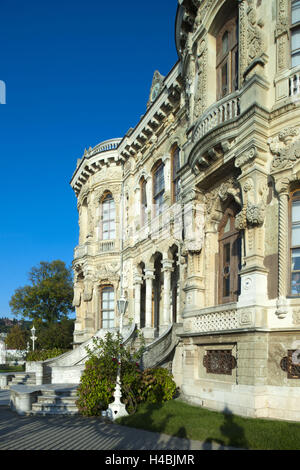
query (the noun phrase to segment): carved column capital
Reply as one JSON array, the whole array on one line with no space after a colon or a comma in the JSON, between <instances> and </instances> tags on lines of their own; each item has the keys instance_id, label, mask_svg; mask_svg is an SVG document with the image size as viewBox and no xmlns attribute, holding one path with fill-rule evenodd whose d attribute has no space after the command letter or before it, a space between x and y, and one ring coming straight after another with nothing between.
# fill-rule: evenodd
<instances>
[{"instance_id":1,"label":"carved column capital","mask_svg":"<svg viewBox=\"0 0 300 470\"><path fill-rule=\"evenodd\" d=\"M284 196L282 195L289 196L289 188L290 182L288 178L283 178L276 181L275 186L276 191L279 195L279 197Z\"/></svg>"}]
</instances>

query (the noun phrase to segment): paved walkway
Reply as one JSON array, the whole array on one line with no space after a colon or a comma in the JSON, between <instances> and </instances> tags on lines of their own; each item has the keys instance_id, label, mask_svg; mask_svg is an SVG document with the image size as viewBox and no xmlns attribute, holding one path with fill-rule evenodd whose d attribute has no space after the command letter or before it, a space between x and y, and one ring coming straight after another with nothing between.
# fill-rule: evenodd
<instances>
[{"instance_id":1,"label":"paved walkway","mask_svg":"<svg viewBox=\"0 0 300 470\"><path fill-rule=\"evenodd\" d=\"M204 443L187 439L120 426L114 423L105 423L99 418L90 418L79 416L20 416L9 409L9 391L0 391L0 450L187 450L216 450L225 448L217 444Z\"/></svg>"}]
</instances>

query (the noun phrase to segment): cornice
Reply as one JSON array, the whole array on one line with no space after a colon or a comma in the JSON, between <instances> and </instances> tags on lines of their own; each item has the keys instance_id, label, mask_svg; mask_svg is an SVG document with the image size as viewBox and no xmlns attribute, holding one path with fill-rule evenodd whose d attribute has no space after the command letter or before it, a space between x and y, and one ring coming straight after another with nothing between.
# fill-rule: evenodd
<instances>
[{"instance_id":1,"label":"cornice","mask_svg":"<svg viewBox=\"0 0 300 470\"><path fill-rule=\"evenodd\" d=\"M157 142L157 134L165 121L178 106L180 99L182 83L181 82L181 65L178 61L164 80L162 88L156 99L149 107L146 112L137 125L132 131L129 136L125 136L122 140L119 146L119 150L120 156L126 159L137 154Z\"/></svg>"},{"instance_id":2,"label":"cornice","mask_svg":"<svg viewBox=\"0 0 300 470\"><path fill-rule=\"evenodd\" d=\"M77 197L82 187L88 180L90 176L100 171L103 167L108 166L113 162L117 163L122 161L122 157L119 156L118 147L122 139L118 138L116 139L112 139L102 142L93 148L90 147L89 149L84 151L82 159L78 161L77 167L70 182L71 186L74 190Z\"/></svg>"}]
</instances>

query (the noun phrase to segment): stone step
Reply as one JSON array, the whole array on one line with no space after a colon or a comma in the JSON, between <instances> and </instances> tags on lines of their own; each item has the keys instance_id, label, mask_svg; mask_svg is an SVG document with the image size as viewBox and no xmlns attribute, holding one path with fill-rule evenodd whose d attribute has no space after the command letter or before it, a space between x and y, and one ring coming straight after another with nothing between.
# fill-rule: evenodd
<instances>
[{"instance_id":1,"label":"stone step","mask_svg":"<svg viewBox=\"0 0 300 470\"><path fill-rule=\"evenodd\" d=\"M15 375L9 383L9 385L19 385L17 384L35 385L36 383L36 381L35 374L31 373L26 373L22 374L19 374Z\"/></svg>"},{"instance_id":2,"label":"stone step","mask_svg":"<svg viewBox=\"0 0 300 470\"><path fill-rule=\"evenodd\" d=\"M78 414L78 410L76 404L76 400L78 399L77 386L68 388L68 387L58 388L60 387L47 387L41 390L41 395L38 396L37 402L32 404L32 409L31 414L46 415L62 414L69 415L74 414Z\"/></svg>"},{"instance_id":3,"label":"stone step","mask_svg":"<svg viewBox=\"0 0 300 470\"><path fill-rule=\"evenodd\" d=\"M78 414L78 410L76 405L74 404L65 404L49 403L45 403L45 404L37 402L32 405L31 415L32 414L40 414L44 415L53 414L63 414L67 415L74 414Z\"/></svg>"},{"instance_id":4,"label":"stone step","mask_svg":"<svg viewBox=\"0 0 300 470\"><path fill-rule=\"evenodd\" d=\"M43 404L58 404L56 405L65 404L74 404L78 397L79 396L67 397L62 397L52 396L42 395L38 397L38 402L36 403Z\"/></svg>"},{"instance_id":5,"label":"stone step","mask_svg":"<svg viewBox=\"0 0 300 470\"><path fill-rule=\"evenodd\" d=\"M77 398L78 394L77 392L77 388L73 388L75 389L65 389L67 390L61 389L60 390L54 389L44 389L40 392L42 392L42 395L40 396L45 396L53 398L54 397L59 397L57 398L65 397L63 398L73 397Z\"/></svg>"}]
</instances>

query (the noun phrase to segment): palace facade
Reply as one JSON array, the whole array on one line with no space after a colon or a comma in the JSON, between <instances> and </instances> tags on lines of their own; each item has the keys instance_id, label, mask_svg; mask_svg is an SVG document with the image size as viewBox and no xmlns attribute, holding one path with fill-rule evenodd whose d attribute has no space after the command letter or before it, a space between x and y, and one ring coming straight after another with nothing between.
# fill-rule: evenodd
<instances>
[{"instance_id":1,"label":"palace facade","mask_svg":"<svg viewBox=\"0 0 300 470\"><path fill-rule=\"evenodd\" d=\"M77 195L80 231L79 242L74 254L74 304L76 308L75 345L79 346L99 331L119 327L117 300L124 294L128 302L123 325L136 325L143 333L152 350L152 362L169 364L183 396L191 402L216 410L229 410L240 415L300 420L300 39L300 0L178 0L175 33L178 61L166 77L155 71L145 116L123 137L106 141L86 151L78 163L70 184Z\"/></svg>"}]
</instances>

